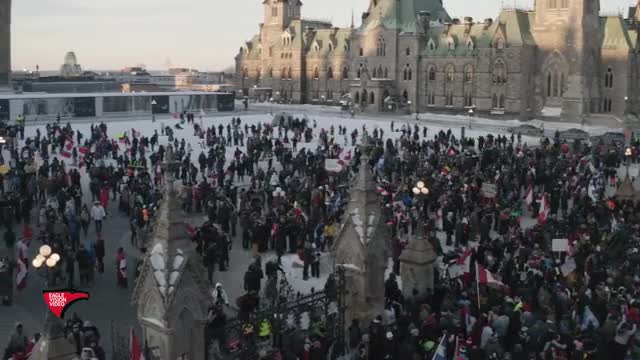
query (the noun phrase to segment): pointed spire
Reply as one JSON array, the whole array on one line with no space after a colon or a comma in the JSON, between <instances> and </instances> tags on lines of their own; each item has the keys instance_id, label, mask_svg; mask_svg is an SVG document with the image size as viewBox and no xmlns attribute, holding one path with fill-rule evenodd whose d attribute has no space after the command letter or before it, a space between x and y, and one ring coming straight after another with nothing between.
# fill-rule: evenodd
<instances>
[{"instance_id":1,"label":"pointed spire","mask_svg":"<svg viewBox=\"0 0 640 360\"><path fill-rule=\"evenodd\" d=\"M355 28L355 20L354 11L352 7L351 21L351 25L350 28L353 29Z\"/></svg>"},{"instance_id":2,"label":"pointed spire","mask_svg":"<svg viewBox=\"0 0 640 360\"><path fill-rule=\"evenodd\" d=\"M58 359L61 360L71 360L78 359L75 348L66 338L64 334L64 328L62 322L52 314L48 312L45 322L45 330L46 332L34 346L32 354L29 359L40 360Z\"/></svg>"}]
</instances>

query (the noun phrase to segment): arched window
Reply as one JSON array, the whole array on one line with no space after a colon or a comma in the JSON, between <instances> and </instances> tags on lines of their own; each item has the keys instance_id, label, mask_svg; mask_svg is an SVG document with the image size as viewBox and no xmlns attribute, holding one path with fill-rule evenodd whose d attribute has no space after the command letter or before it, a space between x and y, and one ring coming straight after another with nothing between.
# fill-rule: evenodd
<instances>
[{"instance_id":1,"label":"arched window","mask_svg":"<svg viewBox=\"0 0 640 360\"><path fill-rule=\"evenodd\" d=\"M560 78L560 97L562 97L564 96L565 82L565 77L564 73L561 73Z\"/></svg>"},{"instance_id":2,"label":"arched window","mask_svg":"<svg viewBox=\"0 0 640 360\"><path fill-rule=\"evenodd\" d=\"M384 71L384 78L387 79L388 79L388 70L385 66Z\"/></svg>"},{"instance_id":3,"label":"arched window","mask_svg":"<svg viewBox=\"0 0 640 360\"><path fill-rule=\"evenodd\" d=\"M291 80L292 78L292 69L290 66L288 69L288 79Z\"/></svg>"},{"instance_id":4,"label":"arched window","mask_svg":"<svg viewBox=\"0 0 640 360\"><path fill-rule=\"evenodd\" d=\"M501 61L503 60L499 60L494 64L493 77L493 83L497 85L507 84L506 68L504 62Z\"/></svg>"},{"instance_id":5,"label":"arched window","mask_svg":"<svg viewBox=\"0 0 640 360\"><path fill-rule=\"evenodd\" d=\"M359 92L356 92L354 96L354 103L359 103L360 101L360 97Z\"/></svg>"},{"instance_id":6,"label":"arched window","mask_svg":"<svg viewBox=\"0 0 640 360\"><path fill-rule=\"evenodd\" d=\"M287 77L287 69L285 68L283 68L281 72L281 79L286 79Z\"/></svg>"},{"instance_id":7,"label":"arched window","mask_svg":"<svg viewBox=\"0 0 640 360\"><path fill-rule=\"evenodd\" d=\"M447 82L451 82L454 80L454 76L455 70L453 66L454 65L448 65L446 69L446 80Z\"/></svg>"},{"instance_id":8,"label":"arched window","mask_svg":"<svg viewBox=\"0 0 640 360\"><path fill-rule=\"evenodd\" d=\"M381 36L380 36L377 41L377 53L376 51L377 56L386 56L386 46L384 38Z\"/></svg>"},{"instance_id":9,"label":"arched window","mask_svg":"<svg viewBox=\"0 0 640 360\"><path fill-rule=\"evenodd\" d=\"M327 70L327 78L329 79L333 79L334 77L332 67L329 67Z\"/></svg>"},{"instance_id":10,"label":"arched window","mask_svg":"<svg viewBox=\"0 0 640 360\"><path fill-rule=\"evenodd\" d=\"M550 72L548 73L547 74L546 84L547 92L546 90L547 97L551 97L552 91L552 76Z\"/></svg>"},{"instance_id":11,"label":"arched window","mask_svg":"<svg viewBox=\"0 0 640 360\"><path fill-rule=\"evenodd\" d=\"M605 74L605 88L613 88L613 80L614 80L612 68L610 66L607 70L607 71Z\"/></svg>"},{"instance_id":12,"label":"arched window","mask_svg":"<svg viewBox=\"0 0 640 360\"><path fill-rule=\"evenodd\" d=\"M559 86L559 80L558 73L556 72L554 72L553 77L553 91L552 95L553 97L557 97L559 94L558 88Z\"/></svg>"},{"instance_id":13,"label":"arched window","mask_svg":"<svg viewBox=\"0 0 640 360\"><path fill-rule=\"evenodd\" d=\"M374 66L372 77L375 78L379 77L378 76L377 70Z\"/></svg>"},{"instance_id":14,"label":"arched window","mask_svg":"<svg viewBox=\"0 0 640 360\"><path fill-rule=\"evenodd\" d=\"M344 67L342 73L342 79L348 79L349 77L348 72L348 68L346 67Z\"/></svg>"},{"instance_id":15,"label":"arched window","mask_svg":"<svg viewBox=\"0 0 640 360\"><path fill-rule=\"evenodd\" d=\"M404 94L402 95L405 102L408 102L409 98L408 100L408 93L406 90L402 93Z\"/></svg>"},{"instance_id":16,"label":"arched window","mask_svg":"<svg viewBox=\"0 0 640 360\"><path fill-rule=\"evenodd\" d=\"M409 67L408 72L408 80L411 81L412 79L412 71L411 67Z\"/></svg>"},{"instance_id":17,"label":"arched window","mask_svg":"<svg viewBox=\"0 0 640 360\"><path fill-rule=\"evenodd\" d=\"M436 79L436 71L435 67L431 67L429 70L429 81L435 81Z\"/></svg>"},{"instance_id":18,"label":"arched window","mask_svg":"<svg viewBox=\"0 0 640 360\"><path fill-rule=\"evenodd\" d=\"M369 96L369 103L371 104L375 104L375 97L374 92L371 92Z\"/></svg>"},{"instance_id":19,"label":"arched window","mask_svg":"<svg viewBox=\"0 0 640 360\"><path fill-rule=\"evenodd\" d=\"M361 96L361 102L364 106L365 105L367 104L367 98L368 93L367 93L366 89L364 89Z\"/></svg>"},{"instance_id":20,"label":"arched window","mask_svg":"<svg viewBox=\"0 0 640 360\"><path fill-rule=\"evenodd\" d=\"M472 82L474 77L474 70L472 65L468 65L465 69L465 82Z\"/></svg>"},{"instance_id":21,"label":"arched window","mask_svg":"<svg viewBox=\"0 0 640 360\"><path fill-rule=\"evenodd\" d=\"M498 98L496 94L494 94L492 98L492 107L493 109L497 109L498 107Z\"/></svg>"},{"instance_id":22,"label":"arched window","mask_svg":"<svg viewBox=\"0 0 640 360\"><path fill-rule=\"evenodd\" d=\"M359 52L359 56L362 57L363 55L363 49L364 48L360 47Z\"/></svg>"},{"instance_id":23,"label":"arched window","mask_svg":"<svg viewBox=\"0 0 640 360\"><path fill-rule=\"evenodd\" d=\"M313 78L315 79L319 79L319 71L318 67L315 67L313 71Z\"/></svg>"},{"instance_id":24,"label":"arched window","mask_svg":"<svg viewBox=\"0 0 640 360\"><path fill-rule=\"evenodd\" d=\"M505 100L504 95L501 94L499 100L499 109L504 109L505 105Z\"/></svg>"},{"instance_id":25,"label":"arched window","mask_svg":"<svg viewBox=\"0 0 640 360\"><path fill-rule=\"evenodd\" d=\"M360 79L362 74L363 66L361 63L357 71L357 77L355 78Z\"/></svg>"}]
</instances>

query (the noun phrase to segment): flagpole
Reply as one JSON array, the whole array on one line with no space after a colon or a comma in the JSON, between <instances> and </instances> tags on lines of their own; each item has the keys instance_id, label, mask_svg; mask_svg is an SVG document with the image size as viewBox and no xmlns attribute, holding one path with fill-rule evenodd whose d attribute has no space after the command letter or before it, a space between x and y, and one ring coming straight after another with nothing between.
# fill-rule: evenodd
<instances>
[{"instance_id":1,"label":"flagpole","mask_svg":"<svg viewBox=\"0 0 640 360\"><path fill-rule=\"evenodd\" d=\"M435 349L434 355L433 356L431 360L435 360L439 350L444 341L447 336L446 332L442 337L438 345Z\"/></svg>"},{"instance_id":2,"label":"flagpole","mask_svg":"<svg viewBox=\"0 0 640 360\"><path fill-rule=\"evenodd\" d=\"M479 268L477 260L476 260L475 264L476 276L477 295L478 305L478 310L480 313L481 309L480 288L479 277Z\"/></svg>"}]
</instances>

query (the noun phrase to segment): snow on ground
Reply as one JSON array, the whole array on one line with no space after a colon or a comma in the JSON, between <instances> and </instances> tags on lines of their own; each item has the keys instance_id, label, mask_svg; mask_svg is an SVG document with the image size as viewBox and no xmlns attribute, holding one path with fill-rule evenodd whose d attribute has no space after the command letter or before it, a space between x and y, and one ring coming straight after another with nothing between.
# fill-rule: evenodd
<instances>
[{"instance_id":1,"label":"snow on ground","mask_svg":"<svg viewBox=\"0 0 640 360\"><path fill-rule=\"evenodd\" d=\"M347 126L347 136L336 137L334 141L344 146L351 146L350 134L355 128L361 133L364 125L370 134L376 128L384 130L384 136L396 139L402 135L401 131L391 132L390 124L393 120L397 131L404 124L428 126L428 137L433 137L437 132L452 129L455 136L460 137L460 127L466 127L466 137L484 136L490 133L496 135L508 135L508 128L524 124L517 120L495 120L454 115L422 114L417 122L414 115L380 115L359 113L352 119L348 113L341 112L339 108L304 105L289 106L274 105L267 108L275 113L284 110L299 118L305 116L311 120L310 127L316 121L318 126L314 131L314 139L309 143L298 143L298 151L304 148L314 150L318 145L318 135L321 129L328 131L332 125L337 135L338 126ZM114 138L119 134L126 133L130 136L133 128L144 136L152 136L156 130L160 135L163 126L171 126L174 130L174 136L179 140L184 139L192 148L191 160L196 166L199 153L208 150L201 146L201 140L194 135L192 126L185 124L182 131L173 127L179 120L167 118L153 122L149 119L134 118L129 121L115 121L106 118L97 120L93 125L98 125L102 119L107 124L109 136ZM302 263L297 255L285 255L282 259L283 267L289 282L295 290L305 294L309 293L311 289L322 290L333 265L329 253L324 253L321 262L321 275L319 279L311 278L306 281L302 279ZM206 127L217 126L221 124L226 127L233 117L241 117L243 129L245 124L254 125L261 123L271 123L274 115L264 114L247 114L235 112L227 116L219 114L202 118L202 124ZM582 127L575 124L545 122L546 132L579 127L593 134L597 134L617 130L603 127L587 126ZM91 123L75 122L71 125L76 130L80 130L87 138ZM42 133L46 133L43 125L28 125L25 130L25 137L35 137L36 128L40 128ZM523 136L523 141L530 145L537 145L541 139ZM236 148L232 146L227 148L227 159L231 159ZM638 174L638 165L633 165L631 171L632 176ZM168 137L160 136L160 144L167 145ZM539 127L541 122L535 120L527 123ZM246 176L243 185L236 180L236 184L241 186L250 183ZM445 250L449 248L445 244L445 238L440 238ZM275 256L271 254L266 256L265 262ZM246 146L241 146L240 151L246 151ZM71 159L63 159L70 165ZM259 109L262 105L251 105Z\"/></svg>"}]
</instances>

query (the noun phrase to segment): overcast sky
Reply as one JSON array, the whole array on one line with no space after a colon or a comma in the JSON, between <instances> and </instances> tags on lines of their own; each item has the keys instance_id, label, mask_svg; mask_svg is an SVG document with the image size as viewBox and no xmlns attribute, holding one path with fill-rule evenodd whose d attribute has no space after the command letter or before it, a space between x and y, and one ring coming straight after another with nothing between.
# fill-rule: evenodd
<instances>
[{"instance_id":1,"label":"overcast sky","mask_svg":"<svg viewBox=\"0 0 640 360\"><path fill-rule=\"evenodd\" d=\"M33 68L39 63L41 70L59 69L67 51L74 51L84 69L108 70L145 63L149 69L160 70L171 67L190 67L202 70L218 70L232 65L234 57L241 43L256 33L258 24L262 19L262 0L13 0L12 48L14 69ZM352 8L355 13L356 25L369 0L302 0L304 17L332 20L336 26L346 26L350 23ZM471 16L476 19L495 18L503 4L513 6L514 0L445 0L445 7L453 17ZM609 14L620 13L634 0L601 0L603 12ZM532 6L534 0L515 0L518 6Z\"/></svg>"}]
</instances>

